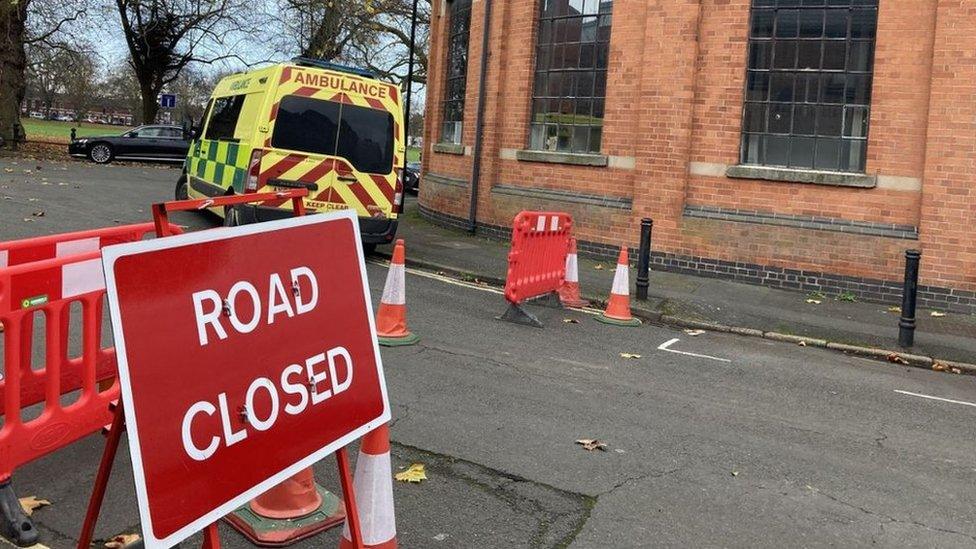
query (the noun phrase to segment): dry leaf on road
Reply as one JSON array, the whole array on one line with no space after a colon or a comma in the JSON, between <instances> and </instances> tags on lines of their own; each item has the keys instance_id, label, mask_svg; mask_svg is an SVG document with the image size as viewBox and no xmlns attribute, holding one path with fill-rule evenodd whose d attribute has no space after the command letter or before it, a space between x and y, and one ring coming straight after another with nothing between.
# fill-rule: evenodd
<instances>
[{"instance_id":1,"label":"dry leaf on road","mask_svg":"<svg viewBox=\"0 0 976 549\"><path fill-rule=\"evenodd\" d=\"M44 217L45 215L45 211L41 210L39 210L32 213L33 218L34 217Z\"/></svg>"},{"instance_id":2,"label":"dry leaf on road","mask_svg":"<svg viewBox=\"0 0 976 549\"><path fill-rule=\"evenodd\" d=\"M888 361L893 363L906 365L910 363L906 360L901 356L895 353L891 353L886 357Z\"/></svg>"},{"instance_id":3,"label":"dry leaf on road","mask_svg":"<svg viewBox=\"0 0 976 549\"><path fill-rule=\"evenodd\" d=\"M931 317L941 318L946 316L946 313L938 311L932 311L930 314Z\"/></svg>"},{"instance_id":4,"label":"dry leaf on road","mask_svg":"<svg viewBox=\"0 0 976 549\"><path fill-rule=\"evenodd\" d=\"M564 323L577 324L579 323L579 320L571 318L564 318L563 321Z\"/></svg>"},{"instance_id":5,"label":"dry leaf on road","mask_svg":"<svg viewBox=\"0 0 976 549\"><path fill-rule=\"evenodd\" d=\"M111 549L121 549L140 540L141 539L139 534L120 534L106 541L104 547Z\"/></svg>"},{"instance_id":6,"label":"dry leaf on road","mask_svg":"<svg viewBox=\"0 0 976 549\"><path fill-rule=\"evenodd\" d=\"M582 445L585 450L590 451L596 450L607 451L607 444L600 441L596 439L580 439L575 441L577 444Z\"/></svg>"},{"instance_id":7,"label":"dry leaf on road","mask_svg":"<svg viewBox=\"0 0 976 549\"><path fill-rule=\"evenodd\" d=\"M593 268L596 270L603 270L604 268L605 267L601 264L596 264Z\"/></svg>"},{"instance_id":8,"label":"dry leaf on road","mask_svg":"<svg viewBox=\"0 0 976 549\"><path fill-rule=\"evenodd\" d=\"M811 299L806 299L806 301L805 302L809 304L821 304L822 302L821 300L815 299L809 298Z\"/></svg>"},{"instance_id":9,"label":"dry leaf on road","mask_svg":"<svg viewBox=\"0 0 976 549\"><path fill-rule=\"evenodd\" d=\"M28 496L19 499L20 504L24 512L27 516L31 516L35 510L51 505L50 501L42 499L39 499L35 496Z\"/></svg>"},{"instance_id":10,"label":"dry leaf on road","mask_svg":"<svg viewBox=\"0 0 976 549\"><path fill-rule=\"evenodd\" d=\"M419 483L427 479L425 472L425 466L421 463L414 463L406 470L400 473L395 474L394 477L398 482Z\"/></svg>"},{"instance_id":11,"label":"dry leaf on road","mask_svg":"<svg viewBox=\"0 0 976 549\"><path fill-rule=\"evenodd\" d=\"M687 329L683 331L685 332L684 333L690 336L698 336L703 334L706 333L705 330L695 329Z\"/></svg>"},{"instance_id":12,"label":"dry leaf on road","mask_svg":"<svg viewBox=\"0 0 976 549\"><path fill-rule=\"evenodd\" d=\"M629 353L620 353L620 357L626 359L638 359L642 358L642 355Z\"/></svg>"},{"instance_id":13,"label":"dry leaf on road","mask_svg":"<svg viewBox=\"0 0 976 549\"><path fill-rule=\"evenodd\" d=\"M889 312L897 314L900 314L902 310L901 311L901 307L896 306L892 306L887 309L888 311Z\"/></svg>"},{"instance_id":14,"label":"dry leaf on road","mask_svg":"<svg viewBox=\"0 0 976 549\"><path fill-rule=\"evenodd\" d=\"M932 366L932 371L943 372L947 370L947 366L943 364L938 362L934 362Z\"/></svg>"}]
</instances>

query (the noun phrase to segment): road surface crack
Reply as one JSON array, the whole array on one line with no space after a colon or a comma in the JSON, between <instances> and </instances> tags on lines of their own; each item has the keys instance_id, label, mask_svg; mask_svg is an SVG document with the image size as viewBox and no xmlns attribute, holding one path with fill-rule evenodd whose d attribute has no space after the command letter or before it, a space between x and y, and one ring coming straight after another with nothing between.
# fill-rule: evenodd
<instances>
[{"instance_id":1,"label":"road surface crack","mask_svg":"<svg viewBox=\"0 0 976 549\"><path fill-rule=\"evenodd\" d=\"M976 536L968 533L929 525L920 521L899 519L882 513L876 512L859 505L854 504L832 495L815 489L815 493L819 494L826 498L839 504L858 511L870 516L879 518L882 527L886 524L899 524L918 527L933 531L965 537L976 542Z\"/></svg>"}]
</instances>

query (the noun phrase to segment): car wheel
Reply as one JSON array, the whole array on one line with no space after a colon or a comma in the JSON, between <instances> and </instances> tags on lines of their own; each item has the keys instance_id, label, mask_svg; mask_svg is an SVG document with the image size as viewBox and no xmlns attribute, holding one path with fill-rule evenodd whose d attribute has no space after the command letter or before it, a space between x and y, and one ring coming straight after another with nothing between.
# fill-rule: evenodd
<instances>
[{"instance_id":1,"label":"car wheel","mask_svg":"<svg viewBox=\"0 0 976 549\"><path fill-rule=\"evenodd\" d=\"M112 161L113 155L113 151L111 146L105 143L98 143L93 145L89 151L89 158L94 162L100 164L106 164Z\"/></svg>"},{"instance_id":2,"label":"car wheel","mask_svg":"<svg viewBox=\"0 0 976 549\"><path fill-rule=\"evenodd\" d=\"M189 200L188 189L188 177L184 174L177 182L174 195L176 200Z\"/></svg>"}]
</instances>

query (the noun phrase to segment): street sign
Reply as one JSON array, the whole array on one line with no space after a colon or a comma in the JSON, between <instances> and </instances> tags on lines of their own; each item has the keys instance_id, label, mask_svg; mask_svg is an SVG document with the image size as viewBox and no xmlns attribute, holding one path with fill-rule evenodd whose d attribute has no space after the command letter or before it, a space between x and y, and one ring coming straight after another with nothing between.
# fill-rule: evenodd
<instances>
[{"instance_id":1,"label":"street sign","mask_svg":"<svg viewBox=\"0 0 976 549\"><path fill-rule=\"evenodd\" d=\"M176 108L176 100L177 96L174 94L161 94L159 97L159 103L162 108Z\"/></svg>"},{"instance_id":2,"label":"street sign","mask_svg":"<svg viewBox=\"0 0 976 549\"><path fill-rule=\"evenodd\" d=\"M146 547L169 547L209 525L256 496L387 421L390 415L355 213L350 210L225 229L217 229L103 248L103 257L134 476Z\"/></svg>"}]
</instances>

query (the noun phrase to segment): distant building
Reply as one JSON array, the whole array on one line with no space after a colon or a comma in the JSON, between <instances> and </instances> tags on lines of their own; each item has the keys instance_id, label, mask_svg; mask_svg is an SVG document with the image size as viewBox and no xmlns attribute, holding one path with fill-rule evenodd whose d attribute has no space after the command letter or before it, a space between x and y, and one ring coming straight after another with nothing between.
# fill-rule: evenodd
<instances>
[{"instance_id":1,"label":"distant building","mask_svg":"<svg viewBox=\"0 0 976 549\"><path fill-rule=\"evenodd\" d=\"M467 226L473 180L478 181L477 224L483 232L505 238L515 213L525 208L570 211L583 251L612 257L619 245L637 245L640 218L654 218L654 267L805 291L853 292L863 299L892 302L899 299L905 249L922 249L922 305L976 313L976 30L976 12L969 1L945 0L882 3L877 0L733 0L722 1L492 0L479 174L473 170L486 1L434 0L420 207L423 216L444 224Z\"/></svg>"}]
</instances>

